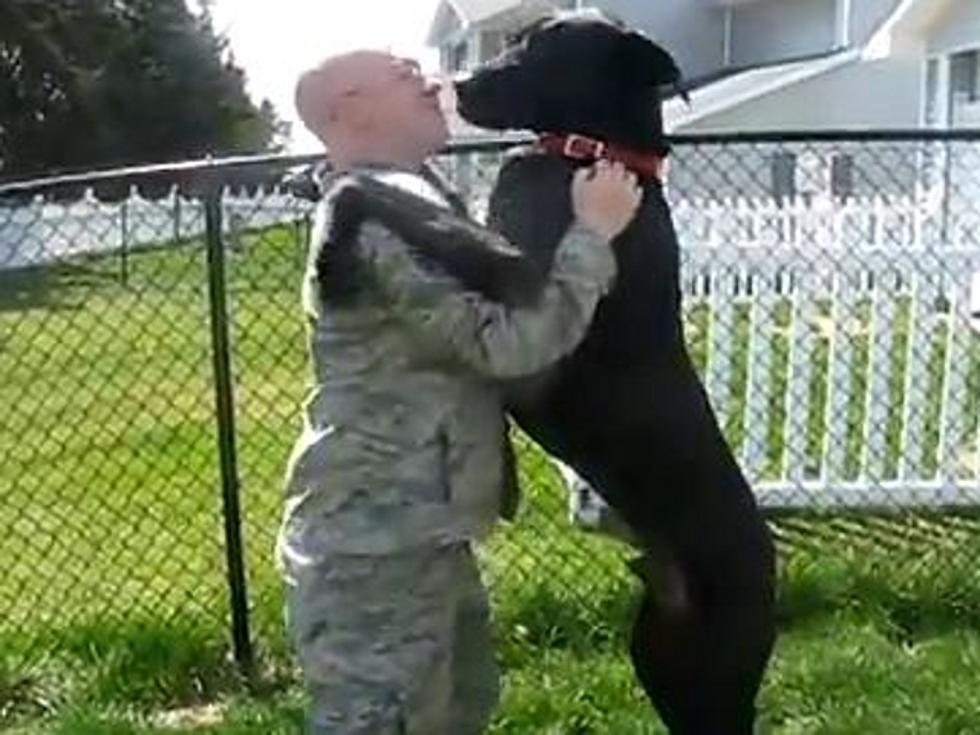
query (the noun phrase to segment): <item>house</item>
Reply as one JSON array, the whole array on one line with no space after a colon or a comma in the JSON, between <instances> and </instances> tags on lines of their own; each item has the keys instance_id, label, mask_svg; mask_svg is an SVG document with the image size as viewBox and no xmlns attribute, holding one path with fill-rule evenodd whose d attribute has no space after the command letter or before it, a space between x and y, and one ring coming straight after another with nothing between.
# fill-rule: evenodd
<instances>
[{"instance_id":1,"label":"house","mask_svg":"<svg viewBox=\"0 0 980 735\"><path fill-rule=\"evenodd\" d=\"M980 57L980 0L703 0L442 0L429 29L428 44L439 49L442 69L449 73L465 70L494 57L503 47L507 36L548 10L593 6L642 30L671 51L694 88L690 108L677 99L668 104L669 125L676 132L861 128L960 127L980 124L980 107L977 103Z\"/></svg>"},{"instance_id":2,"label":"house","mask_svg":"<svg viewBox=\"0 0 980 735\"><path fill-rule=\"evenodd\" d=\"M820 55L808 61L779 61L779 54L785 47L783 41L768 41L757 30L765 27L771 40L785 36L793 24L754 23L758 35L732 33L732 44L736 51L741 43L761 68L750 68L695 91L691 109L685 112L677 101L670 102L673 129L685 132L719 132L751 129L786 130L833 128L872 128L963 127L980 124L977 101L980 54L980 1L971 0L802 0L788 4L772 0L742 1L735 13L778 7L824 6L824 25L811 21L806 39L801 33L792 52L806 51ZM829 41L826 19L835 3L837 23L834 41ZM740 53L734 53L733 62L740 63Z\"/></svg>"},{"instance_id":3,"label":"house","mask_svg":"<svg viewBox=\"0 0 980 735\"><path fill-rule=\"evenodd\" d=\"M674 53L690 85L690 104L676 98L666 101L664 115L668 129L677 134L852 129L964 128L980 126L980 0L656 0L442 0L432 22L428 42L439 50L445 72L462 71L493 57L501 50L506 36L549 9L596 7L642 30ZM775 149L765 152L766 176L750 170L735 173L699 168L696 180L686 180L683 166L672 172L674 184L692 195L737 192L747 196L794 197L800 194L838 196L903 194L930 184L947 169L941 155L896 157L887 171L869 158L879 152L840 147L832 153ZM453 129L462 136L475 130L457 121Z\"/></svg>"}]
</instances>

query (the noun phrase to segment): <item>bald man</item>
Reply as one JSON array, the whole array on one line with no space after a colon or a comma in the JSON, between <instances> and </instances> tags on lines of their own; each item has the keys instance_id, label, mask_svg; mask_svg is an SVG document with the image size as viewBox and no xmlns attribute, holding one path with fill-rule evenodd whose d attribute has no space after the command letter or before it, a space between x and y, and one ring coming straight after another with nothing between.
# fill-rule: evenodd
<instances>
[{"instance_id":1,"label":"bald man","mask_svg":"<svg viewBox=\"0 0 980 735\"><path fill-rule=\"evenodd\" d=\"M576 218L556 252L553 268L537 294L524 305L508 304L457 276L449 261L439 262L439 238L496 238L450 210L451 195L420 175L425 159L447 143L447 126L439 106L439 86L423 78L415 62L367 50L333 58L301 76L295 103L303 122L326 145L333 168L323 187L303 287L316 384L305 410L305 426L290 459L278 549L287 587L287 619L312 698L309 731L321 735L475 735L484 731L498 700L498 676L491 643L488 600L470 546L488 533L499 514L502 486L510 480L504 459L505 418L494 379L534 373L571 351L582 339L599 300L610 289L616 273L610 242L631 221L641 197L633 178L621 168L604 165L576 177L571 188ZM404 224L369 215L373 203L418 219ZM350 191L358 192L358 207L351 206Z\"/></svg>"}]
</instances>

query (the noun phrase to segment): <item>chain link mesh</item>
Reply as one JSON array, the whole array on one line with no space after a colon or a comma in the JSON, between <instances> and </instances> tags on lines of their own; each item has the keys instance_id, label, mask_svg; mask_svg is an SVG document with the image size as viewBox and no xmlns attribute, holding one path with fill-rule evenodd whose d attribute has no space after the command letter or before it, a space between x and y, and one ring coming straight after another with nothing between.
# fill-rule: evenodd
<instances>
[{"instance_id":1,"label":"chain link mesh","mask_svg":"<svg viewBox=\"0 0 980 735\"><path fill-rule=\"evenodd\" d=\"M89 631L188 621L223 643L229 618L215 417L202 187L206 175L221 184L244 547L254 639L263 651L284 655L280 584L273 553L284 465L297 432L309 377L299 293L313 203L281 183L290 161L278 161L242 184L239 168L184 169L177 184L163 176L100 178L0 195L0 520L0 674L84 644ZM969 299L979 299L973 277L980 267L980 143L963 140L805 140L684 142L674 148L666 187L682 249L686 335L727 435L762 502L772 510L797 512L773 523L784 554L824 555L833 544L885 564L899 558L908 579L973 569L980 558L980 530L963 512L980 508L978 429L980 353ZM556 472L524 437L520 437L525 504L517 524L504 526L481 553L505 626L524 631L534 619L609 611L628 602L623 546L575 527ZM449 154L435 161L482 218L504 145L479 152Z\"/></svg>"}]
</instances>

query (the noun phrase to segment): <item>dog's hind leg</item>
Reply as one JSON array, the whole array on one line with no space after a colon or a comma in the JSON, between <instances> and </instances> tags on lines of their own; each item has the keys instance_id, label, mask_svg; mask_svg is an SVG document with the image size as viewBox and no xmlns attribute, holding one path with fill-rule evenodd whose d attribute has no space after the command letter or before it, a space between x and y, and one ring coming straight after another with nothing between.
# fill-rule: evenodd
<instances>
[{"instance_id":1,"label":"dog's hind leg","mask_svg":"<svg viewBox=\"0 0 980 735\"><path fill-rule=\"evenodd\" d=\"M702 632L702 645L706 651L705 680L724 728L710 732L751 734L756 716L756 699L775 642L775 551L765 522L754 506L746 511L751 516L738 519L738 527L729 539L723 561L703 574L703 584L707 587Z\"/></svg>"},{"instance_id":2,"label":"dog's hind leg","mask_svg":"<svg viewBox=\"0 0 980 735\"><path fill-rule=\"evenodd\" d=\"M644 581L644 589L634 623L630 645L630 656L634 671L649 700L672 735L706 735L709 731L701 726L705 704L704 659L702 608L692 598L689 583L678 565L658 553L645 555L633 561L630 566Z\"/></svg>"},{"instance_id":3,"label":"dog's hind leg","mask_svg":"<svg viewBox=\"0 0 980 735\"><path fill-rule=\"evenodd\" d=\"M644 590L635 620L630 645L630 656L634 671L649 700L672 735L689 732L688 726L697 707L696 692L699 668L696 658L692 654L698 638L696 621L691 620L689 611L673 610L661 604L653 591L648 588Z\"/></svg>"},{"instance_id":4,"label":"dog's hind leg","mask_svg":"<svg viewBox=\"0 0 980 735\"><path fill-rule=\"evenodd\" d=\"M669 557L659 551L632 565L647 584L634 625L630 649L634 670L645 692L672 735L751 735L756 717L756 698L774 641L774 572L773 547L765 524L749 494L730 488L729 503L717 499L706 506L698 504L671 518L670 531L663 527L657 545L665 547Z\"/></svg>"},{"instance_id":5,"label":"dog's hind leg","mask_svg":"<svg viewBox=\"0 0 980 735\"><path fill-rule=\"evenodd\" d=\"M772 646L768 605L764 599L755 600L743 590L718 596L712 601L698 600L699 595L685 582L683 595L691 594L679 607L676 600L663 600L660 589L646 589L635 620L630 647L631 660L636 674L648 697L672 735L751 735L756 717L755 700Z\"/></svg>"}]
</instances>

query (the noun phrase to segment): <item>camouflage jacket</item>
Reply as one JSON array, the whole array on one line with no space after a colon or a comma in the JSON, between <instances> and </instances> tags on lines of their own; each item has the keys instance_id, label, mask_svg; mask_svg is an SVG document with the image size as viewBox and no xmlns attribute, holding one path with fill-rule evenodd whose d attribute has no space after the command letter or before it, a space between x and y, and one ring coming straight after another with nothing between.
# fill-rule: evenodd
<instances>
[{"instance_id":1,"label":"camouflage jacket","mask_svg":"<svg viewBox=\"0 0 980 735\"><path fill-rule=\"evenodd\" d=\"M287 554L313 556L330 553L381 554L430 542L447 543L483 537L499 515L504 474L505 419L495 379L534 373L571 351L582 339L600 298L611 288L616 266L610 246L582 227L573 224L558 247L550 273L543 277L534 297L524 304L506 303L450 274L452 268L435 261L453 254L425 253L411 244L428 233L434 240L454 231L476 235L508 257L508 243L450 212L437 191L421 178L409 173L359 170L355 178L371 192L354 203L341 195L350 188L351 176L329 178L316 215L303 290L315 384L305 406L304 429L293 450L287 471L285 516L280 542ZM393 197L417 211L408 224L372 211L371 203ZM327 279L331 259L346 247L345 273ZM346 296L331 304L331 285Z\"/></svg>"}]
</instances>

